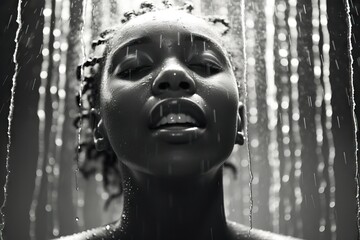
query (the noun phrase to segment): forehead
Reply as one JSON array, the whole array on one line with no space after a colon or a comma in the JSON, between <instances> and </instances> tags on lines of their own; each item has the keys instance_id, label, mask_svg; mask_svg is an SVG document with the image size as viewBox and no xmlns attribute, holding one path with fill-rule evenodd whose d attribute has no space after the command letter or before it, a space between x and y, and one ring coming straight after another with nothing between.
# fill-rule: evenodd
<instances>
[{"instance_id":1,"label":"forehead","mask_svg":"<svg viewBox=\"0 0 360 240\"><path fill-rule=\"evenodd\" d=\"M128 42L145 37L149 37L158 40L160 37L164 39L176 39L181 35L193 35L205 39L211 42L225 53L226 52L223 46L222 40L219 33L213 30L214 28L209 23L202 19L180 10L174 10L168 9L149 13L136 17L117 29L110 43L111 49L111 53L124 46Z\"/></svg>"}]
</instances>

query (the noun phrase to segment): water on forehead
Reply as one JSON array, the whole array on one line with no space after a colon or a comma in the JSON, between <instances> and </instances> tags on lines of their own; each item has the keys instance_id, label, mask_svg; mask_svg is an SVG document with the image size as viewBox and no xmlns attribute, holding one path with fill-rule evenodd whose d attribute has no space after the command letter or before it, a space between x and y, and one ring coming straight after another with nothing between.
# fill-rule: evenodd
<instances>
[{"instance_id":1,"label":"water on forehead","mask_svg":"<svg viewBox=\"0 0 360 240\"><path fill-rule=\"evenodd\" d=\"M183 11L175 10L168 10L170 9L147 13L131 20L124 25L119 27L119 29L113 39L113 43L123 42L127 39L132 39L143 36L150 35L160 35L177 37L178 33L183 34L193 34L203 36L220 46L223 45L219 33L214 31L212 26L204 20Z\"/></svg>"}]
</instances>

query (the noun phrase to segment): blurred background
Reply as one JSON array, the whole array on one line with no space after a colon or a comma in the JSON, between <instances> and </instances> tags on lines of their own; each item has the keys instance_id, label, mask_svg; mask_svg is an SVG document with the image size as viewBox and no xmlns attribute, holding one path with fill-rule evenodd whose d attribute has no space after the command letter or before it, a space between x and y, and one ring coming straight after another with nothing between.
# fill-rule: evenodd
<instances>
[{"instance_id":1,"label":"blurred background","mask_svg":"<svg viewBox=\"0 0 360 240\"><path fill-rule=\"evenodd\" d=\"M358 240L356 188L355 139L350 78L351 66L353 70L355 98L359 105L360 77L360 2L349 0L263 0L245 1L244 22L242 22L241 0L192 0L197 15L222 15L229 19L232 29L228 37L235 46L232 50L234 62L241 63L243 42L241 25L245 26L247 70L247 99L249 142L253 178L252 182L253 198L253 227L314 240ZM9 165L10 169L7 203L4 209L5 219L4 239L16 240L31 239L43 240L73 233L105 224L117 219L121 213L122 198L113 200L106 210L104 205L109 196L102 186L103 177L100 170L86 180L79 174L75 179L76 168L75 153L77 134L72 122L78 111L74 98L78 84L75 75L76 66L83 61L82 40L85 44L85 55L89 58L90 43L104 30L119 23L123 13L132 9L138 9L142 1L108 0L35 0L22 2L22 25L19 37L18 59L19 65L15 97ZM1 0L0 5L0 132L0 185L4 185L6 173L6 155L8 116L12 82L14 71L13 56L15 44L17 1ZM229 159L237 168L238 172L236 176L226 169L224 177L226 214L229 219L249 226L250 198L250 176L248 155L245 147L236 147ZM353 63L350 67L350 52L348 48L348 17L352 26ZM175 0L176 5L183 5L183 1ZM360 111L358 106L355 114L360 117ZM240 68L237 74L240 79L242 75ZM345 10L349 3L349 16ZM5 197L0 193L0 203Z\"/></svg>"}]
</instances>

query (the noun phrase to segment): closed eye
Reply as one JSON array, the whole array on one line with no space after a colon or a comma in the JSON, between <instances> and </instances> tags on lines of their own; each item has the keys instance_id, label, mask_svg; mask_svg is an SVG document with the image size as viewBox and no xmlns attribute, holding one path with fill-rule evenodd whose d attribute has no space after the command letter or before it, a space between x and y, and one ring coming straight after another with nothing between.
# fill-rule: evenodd
<instances>
[{"instance_id":1,"label":"closed eye","mask_svg":"<svg viewBox=\"0 0 360 240\"><path fill-rule=\"evenodd\" d=\"M135 54L131 54L126 56L122 62L116 67L114 73L118 78L126 80L137 80L149 74L153 67L153 61L150 56L144 53L140 52L138 53L136 52Z\"/></svg>"},{"instance_id":2,"label":"closed eye","mask_svg":"<svg viewBox=\"0 0 360 240\"><path fill-rule=\"evenodd\" d=\"M140 66L136 67L131 67L118 72L116 75L118 77L122 79L129 80L137 80L145 76L151 71L152 67L153 66Z\"/></svg>"},{"instance_id":3,"label":"closed eye","mask_svg":"<svg viewBox=\"0 0 360 240\"><path fill-rule=\"evenodd\" d=\"M205 77L214 75L222 71L223 71L223 69L220 62L217 58L212 52L207 51L199 55L192 55L189 60L187 64L188 68L190 69L201 76Z\"/></svg>"},{"instance_id":4,"label":"closed eye","mask_svg":"<svg viewBox=\"0 0 360 240\"><path fill-rule=\"evenodd\" d=\"M222 71L222 69L216 65L209 63L198 63L196 64L189 64L188 67L193 71L202 76L209 76L214 75Z\"/></svg>"}]
</instances>

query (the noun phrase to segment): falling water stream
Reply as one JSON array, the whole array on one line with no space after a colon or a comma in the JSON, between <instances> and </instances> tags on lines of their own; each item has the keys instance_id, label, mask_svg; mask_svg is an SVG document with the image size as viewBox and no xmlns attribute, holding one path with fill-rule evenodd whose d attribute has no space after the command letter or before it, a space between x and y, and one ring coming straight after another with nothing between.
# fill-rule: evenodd
<instances>
[{"instance_id":1,"label":"falling water stream","mask_svg":"<svg viewBox=\"0 0 360 240\"><path fill-rule=\"evenodd\" d=\"M83 193L81 189L80 191L79 184L79 173L80 169L79 160L81 152L81 141L83 122L81 113L80 116L77 135L77 148L76 163L76 167L74 171L75 175L75 186L74 201L77 207L77 212L75 220L80 226L83 226L83 218L80 218L81 214L82 204L78 204L83 202L81 201ZM85 63L87 59L87 52L85 41L85 34L86 20L88 5L88 0L83 0L82 5L83 6L82 13L82 21L80 33L82 57L82 62ZM84 83L84 66L82 66L81 69L80 87L78 92L79 96L79 108L80 113L83 111L83 103L82 99Z\"/></svg>"},{"instance_id":2,"label":"falling water stream","mask_svg":"<svg viewBox=\"0 0 360 240\"><path fill-rule=\"evenodd\" d=\"M330 51L334 47L329 30L327 0L313 0L307 4L312 7L309 14L304 4L301 8L301 0L269 0L257 2L242 0L230 0L225 7L220 1L192 0L195 6L209 6L205 9L195 10L200 13L228 15L234 30L236 50L232 49L234 61L244 63L238 77L245 80L245 105L247 120L245 131L246 145L243 149L236 147L230 159L238 168L240 177L232 182L224 175L225 201L225 211L228 218L249 226L249 236L253 227L300 237L306 237L307 223L302 217L312 205L316 211L316 230L320 240L334 240L338 238L337 215L337 184L335 162L337 150L333 123L335 108L332 104L333 100ZM77 35L80 41L70 48L70 16L75 0L45 0L42 16L44 20L40 70L39 97L37 108L37 116L39 120L39 145L34 188L29 214L30 222L30 239L35 240L39 222L38 209L45 208L49 238L61 235L60 187L62 174L66 174L66 170L62 168L63 157L62 153L69 150L67 142L77 145L77 154L73 168L74 180L66 182L72 189L71 196L77 230L85 230L90 217L86 213L86 208L100 208L108 196L99 183L104 179L100 173L95 174L93 183L86 183L78 172L83 159L80 146L85 132L81 118L75 139L63 139L67 129L65 123L74 116L75 108L66 113L66 105L76 87L74 74L69 78L69 53L76 54L79 61L85 62L90 55L91 42L101 31L118 23L122 13L139 5L122 1L77 0L77 7L81 6ZM6 217L3 210L7 203L8 188L11 160L10 156L12 127L16 83L20 66L17 60L20 34L22 27L21 9L22 1L18 0L16 45L13 57L15 71L12 80L11 97L8 118L6 164L6 172L4 188L4 200L0 209L0 240L2 240ZM360 235L360 180L357 153L358 149L354 91L354 69L350 66L350 102L355 133L355 142L357 229ZM353 65L352 26L349 0L345 0L349 65ZM300 50L305 36L300 26L304 18L308 18L311 26L307 57ZM308 64L314 89L308 89L309 93L303 94L304 63ZM312 173L316 196L309 195L304 186L304 177L308 176L306 170ZM314 169L308 169L305 149L314 148ZM82 90L84 86L85 69L81 68L79 109L83 111ZM99 218L99 226L114 219L114 213L109 212ZM96 190L91 196L93 201L87 199L87 184L92 184ZM302 136L304 131L310 132L314 146L309 146L309 139ZM40 199L42 190L46 192L46 202L42 207ZM313 114L303 114L306 108L314 109ZM128 49L127 54L138 53L134 49ZM164 35L159 35L161 49ZM214 109L213 115L214 123L218 120ZM182 44L179 32L177 45ZM51 100L51 110L45 108ZM338 129L341 120L336 116ZM49 125L50 135L45 133ZM341 152L346 160L345 152Z\"/></svg>"},{"instance_id":3,"label":"falling water stream","mask_svg":"<svg viewBox=\"0 0 360 240\"><path fill-rule=\"evenodd\" d=\"M249 123L247 118L246 128L245 130L246 146L246 150L248 159L249 177L249 204L250 202L249 211L249 229L248 236L250 237L253 226L253 175L252 162L251 158L250 145L249 147L250 141L248 131L248 127ZM241 36L243 41L242 52L244 63L243 73L245 88L245 105L247 105L248 94L247 87L247 52L246 47L245 16L245 0L242 0L241 3L240 10L241 8L241 30L242 28ZM247 107L245 106L246 113L248 114Z\"/></svg>"},{"instance_id":4,"label":"falling water stream","mask_svg":"<svg viewBox=\"0 0 360 240\"><path fill-rule=\"evenodd\" d=\"M22 28L22 21L21 14L22 4L22 0L19 0L17 8L17 17L16 21L18 25L15 38L15 48L13 56L13 61L15 65L14 74L12 78L11 96L9 108L8 121L7 135L8 141L6 149L6 153L5 166L6 171L5 182L3 188L3 193L4 199L1 205L0 210L0 240L3 240L3 232L5 225L5 220L4 207L6 206L8 186L9 182L10 168L10 156L11 142L12 126L14 111L14 104L16 84L19 69L18 58L18 52L20 36L20 32Z\"/></svg>"},{"instance_id":5,"label":"falling water stream","mask_svg":"<svg viewBox=\"0 0 360 240\"><path fill-rule=\"evenodd\" d=\"M347 35L348 40L347 41L349 57L350 84L351 90L351 102L352 118L354 126L355 155L355 173L356 189L357 219L358 236L360 236L360 180L358 152L359 151L358 146L357 136L358 128L358 121L357 117L355 113L355 105L354 91L355 93L354 86L354 73L353 64L354 62L352 54L353 49L352 42L352 25L350 11L350 7L349 0L346 0L345 3L347 18L347 24L348 28Z\"/></svg>"},{"instance_id":6,"label":"falling water stream","mask_svg":"<svg viewBox=\"0 0 360 240\"><path fill-rule=\"evenodd\" d=\"M39 143L38 158L35 177L35 183L32 200L29 213L30 223L30 229L29 233L32 240L36 240L36 213L41 186L41 181L42 181L45 157L45 135L46 115L45 111L46 91L47 82L48 77L50 48L49 44L50 38L50 24L52 12L51 1L47 0L45 3L45 7L42 13L44 17L43 38L43 46L42 53L43 59L41 67L40 77L41 81L40 86L38 90L39 94L38 108L37 113L39 120L39 137L38 141Z\"/></svg>"}]
</instances>

